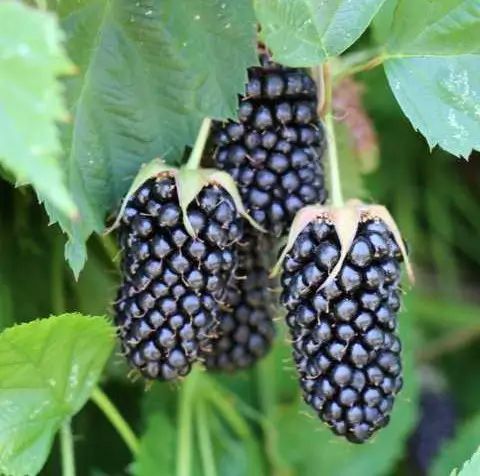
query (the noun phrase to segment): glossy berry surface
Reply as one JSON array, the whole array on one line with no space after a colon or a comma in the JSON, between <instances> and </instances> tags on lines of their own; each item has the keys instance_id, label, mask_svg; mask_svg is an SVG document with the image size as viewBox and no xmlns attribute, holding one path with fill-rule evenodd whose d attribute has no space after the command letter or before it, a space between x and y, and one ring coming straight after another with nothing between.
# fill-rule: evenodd
<instances>
[{"instance_id":1,"label":"glossy berry surface","mask_svg":"<svg viewBox=\"0 0 480 476\"><path fill-rule=\"evenodd\" d=\"M149 179L129 200L123 214L119 238L123 252L122 263L123 280L115 304L115 320L124 353L130 364L146 378L170 380L187 374L201 353L209 349L218 324L220 308L226 296L228 278L235 269L237 262L235 246L243 237L243 223L230 196L222 189L213 185L205 187L188 207L188 217L195 232L195 238L191 237L185 228L174 179L169 176Z\"/></svg>"},{"instance_id":2,"label":"glossy berry surface","mask_svg":"<svg viewBox=\"0 0 480 476\"><path fill-rule=\"evenodd\" d=\"M284 261L282 277L282 301L288 311L287 320L293 343L293 355L305 400L334 432L356 443L365 442L376 431L388 423L395 397L402 387L401 346L397 333L397 315L400 305L400 264L402 256L393 236L382 222L372 220L360 223L355 237L337 277L327 287L322 285L340 257L340 244L333 225L319 219L307 225L299 235Z\"/></svg>"},{"instance_id":3,"label":"glossy berry surface","mask_svg":"<svg viewBox=\"0 0 480 476\"><path fill-rule=\"evenodd\" d=\"M252 217L270 233L278 237L286 233L296 212L305 205L325 202L326 196L321 158L324 150L324 130L317 117L317 94L315 84L305 71L299 69L283 67L262 56L262 66L250 68L246 94L240 101L237 123L216 124L215 141L217 148L215 158L217 166L231 174L237 183L244 203Z\"/></svg>"},{"instance_id":4,"label":"glossy berry surface","mask_svg":"<svg viewBox=\"0 0 480 476\"><path fill-rule=\"evenodd\" d=\"M206 354L205 361L206 367L211 370L220 370L230 372L247 368L266 355L270 349L275 335L273 320L273 305L271 301L271 295L268 260L268 251L269 240L250 229L238 247L238 267L230 280L218 328L218 338L212 343L212 351Z\"/></svg>"}]
</instances>

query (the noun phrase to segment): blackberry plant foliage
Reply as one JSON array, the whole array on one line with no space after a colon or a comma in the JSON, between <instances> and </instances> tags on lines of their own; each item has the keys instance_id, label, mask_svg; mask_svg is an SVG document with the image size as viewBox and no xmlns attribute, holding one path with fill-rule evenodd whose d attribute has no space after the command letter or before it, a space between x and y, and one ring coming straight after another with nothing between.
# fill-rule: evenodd
<instances>
[{"instance_id":1,"label":"blackberry plant foliage","mask_svg":"<svg viewBox=\"0 0 480 476\"><path fill-rule=\"evenodd\" d=\"M325 146L324 131L317 114L318 101L316 84L304 69L284 67L270 61L267 55L261 55L261 66L249 68L245 95L240 98L237 121L216 124L215 142L218 148L215 157L217 166L231 174L238 184L245 206L253 218L273 235L280 236L287 232L296 212L306 205L324 202L326 197L323 172L322 157Z\"/></svg>"},{"instance_id":2,"label":"blackberry plant foliage","mask_svg":"<svg viewBox=\"0 0 480 476\"><path fill-rule=\"evenodd\" d=\"M379 207L355 207L333 210L312 207L299 216L293 227L290 242L283 254L282 271L282 302L288 312L286 319L290 332L293 349L293 355L305 401L336 434L344 436L351 442L361 443L367 440L373 433L387 424L396 396L402 387L401 344L397 334L397 313L401 305L400 266L405 252L403 244L389 226L391 222L382 220L383 213L377 213Z\"/></svg>"},{"instance_id":3,"label":"blackberry plant foliage","mask_svg":"<svg viewBox=\"0 0 480 476\"><path fill-rule=\"evenodd\" d=\"M399 116L402 111L439 157L443 150L466 159L479 149L478 2L453 0L368 1L237 0L67 1L0 1L0 293L0 408L0 474L40 474L84 475L96 470L109 474L223 474L234 468L240 474L315 474L391 473L415 421L416 399L415 376L408 378L411 399L398 399L403 377L397 317L401 301L400 268L408 264L403 244L389 217L375 206L343 206L342 192L357 196L348 173L360 179L349 151L360 152L358 137L347 147L341 147L368 121L345 110L344 128L338 126L343 112L335 109L334 87L360 72L373 124L381 125L382 162L367 194L391 200L412 236L429 283L437 280L446 290L470 288L478 253L474 242L476 188L460 173L454 177L443 163L430 173L416 162L427 150ZM409 345L413 361L430 359L465 343L472 312L457 300L432 298L419 291L408 308L430 347L419 353ZM271 359L235 378L212 373L250 368L268 353L274 336L271 284L263 250L276 248L289 236L282 258L281 298L290 336L287 351L292 351L300 379L281 378L284 361ZM376 443L357 450L327 443L331 434L318 432L295 411L300 387L306 401L335 432L354 442L364 442L388 421L393 404L400 415ZM155 385L148 397L154 405L139 405L139 389L107 363L116 331L133 371L148 379L181 381L179 385ZM447 371L455 398L462 401L459 412L470 420L474 394L475 353L469 348L458 362L465 366L465 379ZM115 384L119 406L128 410L133 428L148 428L149 437L138 438L100 387ZM204 170L199 165L205 143L194 138L208 136L209 117L216 121L211 135L216 149L208 159L218 170ZM126 196L117 221L120 247L104 236L106 218ZM450 454L460 454L455 445L432 465L450 475ZM322 159L328 141L328 209ZM91 400L113 425L98 425ZM113 303L115 326L104 318ZM119 284L115 258L122 249ZM20 194L13 185L27 185L34 189ZM60 450L49 453L58 433ZM16 325L51 313L57 316ZM164 162L142 166L160 155ZM46 208L49 226L36 201ZM63 268L64 255L74 275Z\"/></svg>"}]
</instances>

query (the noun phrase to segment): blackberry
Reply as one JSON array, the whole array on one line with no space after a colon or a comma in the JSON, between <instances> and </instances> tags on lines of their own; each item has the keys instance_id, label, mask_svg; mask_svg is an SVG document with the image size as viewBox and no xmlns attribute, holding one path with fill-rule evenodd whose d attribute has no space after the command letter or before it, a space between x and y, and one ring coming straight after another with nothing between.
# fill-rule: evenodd
<instances>
[{"instance_id":1,"label":"blackberry","mask_svg":"<svg viewBox=\"0 0 480 476\"><path fill-rule=\"evenodd\" d=\"M351 442L361 443L367 440L374 432L387 424L395 397L402 387L402 369L400 359L401 344L396 332L397 322L396 315L400 305L400 265L402 254L393 235L381 220L371 218L359 223L352 243L336 277L331 274L342 254L335 226L322 218L316 218L307 224L299 234L283 260L282 287L282 301L288 311L287 320L293 344L293 355L305 401L311 406L336 434L344 436Z\"/></svg>"},{"instance_id":2,"label":"blackberry","mask_svg":"<svg viewBox=\"0 0 480 476\"><path fill-rule=\"evenodd\" d=\"M211 370L221 370L231 372L249 367L268 353L275 335L270 298L268 270L268 240L249 229L243 241L238 247L238 269L230 281L225 301L226 307L223 312L218 330L219 336L212 346L212 351L205 356L205 366Z\"/></svg>"},{"instance_id":3,"label":"blackberry","mask_svg":"<svg viewBox=\"0 0 480 476\"><path fill-rule=\"evenodd\" d=\"M217 123L214 136L217 147L215 160L218 167L228 172L236 181L245 205L254 220L275 236L280 236L286 232L296 212L305 205L325 202L326 196L321 159L325 143L324 130L317 116L317 95L315 83L306 72L300 69L283 67L262 57L262 67L253 67L248 70L249 79L246 89L246 95L240 99L237 122Z\"/></svg>"},{"instance_id":4,"label":"blackberry","mask_svg":"<svg viewBox=\"0 0 480 476\"><path fill-rule=\"evenodd\" d=\"M150 178L128 199L121 218L120 245L123 251L122 267L123 279L115 306L115 320L124 353L130 364L141 372L145 378L169 380L188 373L201 352L206 352L211 346L211 338L215 334L220 314L220 305L226 297L226 287L229 276L234 272L237 261L235 245L243 236L243 224L234 202L225 190L215 185L206 185L188 206L187 215L194 233L191 237L186 228L177 190L175 179L168 173L154 178Z\"/></svg>"}]
</instances>

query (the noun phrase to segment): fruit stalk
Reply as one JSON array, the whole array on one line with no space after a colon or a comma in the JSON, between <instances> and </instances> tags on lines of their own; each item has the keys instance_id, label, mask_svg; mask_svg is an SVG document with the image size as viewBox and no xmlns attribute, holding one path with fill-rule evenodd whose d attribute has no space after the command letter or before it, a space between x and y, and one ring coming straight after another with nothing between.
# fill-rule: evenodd
<instances>
[{"instance_id":1,"label":"fruit stalk","mask_svg":"<svg viewBox=\"0 0 480 476\"><path fill-rule=\"evenodd\" d=\"M202 122L192 151L185 168L189 170L196 170L199 168L201 161L206 142L207 142L210 130L211 122L211 118L205 117Z\"/></svg>"},{"instance_id":2,"label":"fruit stalk","mask_svg":"<svg viewBox=\"0 0 480 476\"><path fill-rule=\"evenodd\" d=\"M344 202L342 191L337 148L333 113L332 108L332 79L329 65L327 64L324 68L325 105L324 111L325 115L324 119L327 138L328 156L328 168L330 176L330 184L331 202L333 206L338 207L343 206Z\"/></svg>"}]
</instances>

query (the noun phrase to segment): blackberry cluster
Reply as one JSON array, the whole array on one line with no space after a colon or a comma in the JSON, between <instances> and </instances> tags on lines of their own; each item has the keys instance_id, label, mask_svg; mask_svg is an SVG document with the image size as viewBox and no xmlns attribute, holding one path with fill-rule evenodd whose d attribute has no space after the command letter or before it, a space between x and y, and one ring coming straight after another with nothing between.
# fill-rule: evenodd
<instances>
[{"instance_id":1,"label":"blackberry cluster","mask_svg":"<svg viewBox=\"0 0 480 476\"><path fill-rule=\"evenodd\" d=\"M120 244L123 251L122 269L124 278L115 305L115 319L124 352L131 365L140 371L143 376L150 379L158 378L167 380L186 375L199 355L211 349L211 338L216 333L221 303L225 300L228 277L234 272L237 260L234 245L243 237L243 223L230 196L222 189L213 185L205 186L188 208L188 217L195 232L195 238L191 237L185 229L174 179L168 175L150 179L130 198L123 214L120 235Z\"/></svg>"},{"instance_id":2,"label":"blackberry cluster","mask_svg":"<svg viewBox=\"0 0 480 476\"><path fill-rule=\"evenodd\" d=\"M340 244L333 225L320 219L309 224L299 235L283 264L282 287L282 300L288 311L287 320L293 343L293 353L305 401L311 406L336 434L345 436L350 442L361 443L367 440L374 432L388 423L395 396L402 388L400 353L401 345L396 333L396 314L400 306L400 264L402 257L394 238L382 221L372 220L360 223L352 245L337 277L321 289L322 285L340 257Z\"/></svg>"},{"instance_id":3,"label":"blackberry cluster","mask_svg":"<svg viewBox=\"0 0 480 476\"><path fill-rule=\"evenodd\" d=\"M207 368L211 370L221 370L231 372L249 367L268 353L275 335L270 298L268 268L268 240L249 229L242 244L238 245L238 267L235 276L230 280L225 301L227 307L222 314L218 330L219 338L214 342L212 352L206 355L205 363Z\"/></svg>"},{"instance_id":4,"label":"blackberry cluster","mask_svg":"<svg viewBox=\"0 0 480 476\"><path fill-rule=\"evenodd\" d=\"M296 212L305 205L325 202L326 196L321 158L324 148L324 132L317 115L317 95L315 83L306 72L300 69L284 67L262 58L262 67L249 68L249 79L246 89L246 95L240 99L238 114L239 121L216 125L215 143L218 147L215 157L216 165L233 176L239 188L244 203L251 216L269 232L276 236L284 234L289 227Z\"/></svg>"}]
</instances>

